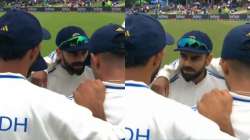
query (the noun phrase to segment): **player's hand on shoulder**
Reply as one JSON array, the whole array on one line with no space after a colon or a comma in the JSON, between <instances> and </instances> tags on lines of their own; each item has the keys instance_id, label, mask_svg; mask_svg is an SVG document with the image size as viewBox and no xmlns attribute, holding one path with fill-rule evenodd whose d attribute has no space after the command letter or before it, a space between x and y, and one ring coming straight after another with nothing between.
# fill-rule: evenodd
<instances>
[{"instance_id":1,"label":"player's hand on shoulder","mask_svg":"<svg viewBox=\"0 0 250 140\"><path fill-rule=\"evenodd\" d=\"M157 78L153 81L153 82L151 86L151 89L158 93L159 94L163 96L167 97L169 93L169 80L167 78L163 77L159 77Z\"/></svg>"},{"instance_id":2,"label":"player's hand on shoulder","mask_svg":"<svg viewBox=\"0 0 250 140\"><path fill-rule=\"evenodd\" d=\"M78 104L86 107L92 111L93 115L94 116L102 119L105 120L104 108L103 105L105 97L105 87L101 80L86 80L78 86L78 87L74 92L74 98L76 103Z\"/></svg>"},{"instance_id":3,"label":"player's hand on shoulder","mask_svg":"<svg viewBox=\"0 0 250 140\"><path fill-rule=\"evenodd\" d=\"M31 83L32 83L38 86L46 88L47 86L48 79L48 75L47 72L43 71L35 71L37 72L32 72L31 75L30 79Z\"/></svg>"}]
</instances>

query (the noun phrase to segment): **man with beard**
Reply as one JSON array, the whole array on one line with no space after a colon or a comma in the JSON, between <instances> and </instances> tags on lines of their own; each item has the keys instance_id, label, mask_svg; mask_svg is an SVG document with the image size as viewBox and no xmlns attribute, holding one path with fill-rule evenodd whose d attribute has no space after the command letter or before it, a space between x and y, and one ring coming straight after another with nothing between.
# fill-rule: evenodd
<instances>
[{"instance_id":1,"label":"man with beard","mask_svg":"<svg viewBox=\"0 0 250 140\"><path fill-rule=\"evenodd\" d=\"M231 108L231 112L229 117L231 118L231 122L235 132L235 134L239 139L244 140L249 140L250 138L250 85L250 28L250 24L245 24L234 27L231 31L229 31L224 39L221 55L220 65L223 71L226 82L230 91L229 94L224 91L215 90L210 93L204 95L201 100L198 104L197 107L200 113L204 115L212 120L216 122L223 118L218 118L217 115L224 113L225 109L221 108L226 106L226 104L229 104Z\"/></svg>"},{"instance_id":2,"label":"man with beard","mask_svg":"<svg viewBox=\"0 0 250 140\"><path fill-rule=\"evenodd\" d=\"M212 140L225 139L229 140L234 138L220 131L218 126L216 124L195 112L193 110L186 106L156 94L147 86L151 81L151 77L157 70L163 57L163 53L165 45L171 42L171 37L165 34L165 32L159 21L149 16L140 14L133 14L126 17L126 27L125 31L121 26L112 24L107 25L97 30L92 36L90 40L89 46L91 54L91 65L95 74L95 76L103 80L106 87L106 96L104 104L107 120L113 124L125 128L126 135L125 139L136 140L143 139L148 140L189 139L197 140L200 139L207 139ZM227 119L220 121L224 123ZM228 132L225 128L221 129ZM78 92L84 91L79 89ZM124 86L124 78L126 80Z\"/></svg>"},{"instance_id":3,"label":"man with beard","mask_svg":"<svg viewBox=\"0 0 250 140\"><path fill-rule=\"evenodd\" d=\"M85 108L74 103L63 96L43 88L38 87L31 83L26 78L29 70L34 63L38 56L41 58L40 53L42 37L43 37L41 25L37 19L32 15L24 11L12 9L0 17L0 85L1 89L0 108L1 112L0 119L0 140L46 140L50 139L57 140L115 140L123 138L122 133L120 138L120 132L108 123L93 117L93 115L100 118L105 119L103 107L104 95L104 86L93 90L87 85L81 84L80 88L85 92L76 93L74 97L78 104L85 105ZM96 80L93 81L94 87L100 85L101 81ZM91 109L92 113L88 110Z\"/></svg>"},{"instance_id":4,"label":"man with beard","mask_svg":"<svg viewBox=\"0 0 250 140\"><path fill-rule=\"evenodd\" d=\"M74 26L69 26L60 30L56 38L56 43L57 47L56 52L58 59L54 66L50 66L48 70L48 83L47 88L51 90L62 94L66 96L68 96L72 94L72 93L80 83L81 82L87 79L94 79L94 77L92 71L89 67L84 65L84 62L88 56L87 46L88 40L88 38L86 34L80 27Z\"/></svg>"},{"instance_id":5,"label":"man with beard","mask_svg":"<svg viewBox=\"0 0 250 140\"><path fill-rule=\"evenodd\" d=\"M172 77L169 81L169 92L167 96L177 101L186 105L191 106L195 105L200 99L204 93L209 91L215 88L222 89L227 89L224 79L220 78L205 68L210 64L212 57L211 50L212 52L212 43L209 37L204 33L200 31L191 31L183 35L178 42L175 51L180 51L180 57L178 61L179 65L179 70L176 75ZM165 76L163 71L165 66L160 72L156 80L153 82L152 87L154 88L156 83L162 80L166 80Z\"/></svg>"},{"instance_id":6,"label":"man with beard","mask_svg":"<svg viewBox=\"0 0 250 140\"><path fill-rule=\"evenodd\" d=\"M164 29L158 20L146 15L140 14L134 14L126 16L126 26L125 26L127 37L125 45L127 52L125 59L125 75L126 79L125 84L125 92L118 94L116 99L120 96L119 108L123 108L125 114L120 114L121 118L117 117L116 122L120 123L120 126L125 127L127 133L126 134L127 139L167 140L174 139L183 140L187 139L198 140L205 139L209 140L216 139L231 139L233 138L224 133L222 133L217 125L211 121L195 112L190 108L184 105L159 95L150 89L148 85L151 83L152 75L157 72L160 65L161 65L161 61L164 56L164 48L170 41L170 37L166 35ZM226 118L219 121L225 125L220 129L233 135L231 125L228 121L228 116L221 116L221 118Z\"/></svg>"}]
</instances>

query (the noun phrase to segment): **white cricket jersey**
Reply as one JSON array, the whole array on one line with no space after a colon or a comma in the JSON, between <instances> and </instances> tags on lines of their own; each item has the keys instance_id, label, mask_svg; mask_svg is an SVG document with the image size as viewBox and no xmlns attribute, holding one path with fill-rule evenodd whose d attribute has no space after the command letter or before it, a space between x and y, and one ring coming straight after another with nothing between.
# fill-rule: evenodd
<instances>
[{"instance_id":1,"label":"white cricket jersey","mask_svg":"<svg viewBox=\"0 0 250 140\"><path fill-rule=\"evenodd\" d=\"M78 86L82 81L89 79L95 79L91 68L87 66L85 66L85 69L83 73L79 76L74 74L75 75L71 75L59 64L57 64L54 68L54 70L49 71L48 76L48 83L47 88L53 91L57 92L66 96L68 96L72 95L73 92Z\"/></svg>"},{"instance_id":2,"label":"white cricket jersey","mask_svg":"<svg viewBox=\"0 0 250 140\"><path fill-rule=\"evenodd\" d=\"M206 139L209 140L225 140L236 139L222 132L221 132L219 128L215 123L195 112L190 108L186 106L169 99L163 97L157 94L150 89L145 83L133 81L125 81L125 88L123 84L113 84L105 82L107 92L104 104L105 109L105 113L108 121L115 125L125 128L126 136L126 140L191 140L189 139L196 140Z\"/></svg>"},{"instance_id":3,"label":"white cricket jersey","mask_svg":"<svg viewBox=\"0 0 250 140\"><path fill-rule=\"evenodd\" d=\"M196 105L196 104L206 92L208 92L215 88L223 90L223 89L227 89L225 82L225 80L221 78L216 76L212 73L208 71L207 72L207 73L203 80L196 84L195 83L191 81L187 82L183 77L181 73L177 74L171 79L170 80L169 91L169 95L168 97L186 105L191 106L189 107Z\"/></svg>"},{"instance_id":4,"label":"white cricket jersey","mask_svg":"<svg viewBox=\"0 0 250 140\"><path fill-rule=\"evenodd\" d=\"M3 140L97 140L112 139L117 140L121 137L117 138L123 133L117 133L118 131L110 124L99 119L93 117L91 112L86 108L78 105L69 100L64 96L55 93L46 89L36 86L29 82L20 74L8 73L0 73L0 86L1 90L0 95L1 96L0 101L0 139Z\"/></svg>"},{"instance_id":5,"label":"white cricket jersey","mask_svg":"<svg viewBox=\"0 0 250 140\"><path fill-rule=\"evenodd\" d=\"M233 105L231 117L231 121L236 135L239 139L243 140L247 140L250 139L250 96L244 96L231 92L230 93L233 98Z\"/></svg>"}]
</instances>

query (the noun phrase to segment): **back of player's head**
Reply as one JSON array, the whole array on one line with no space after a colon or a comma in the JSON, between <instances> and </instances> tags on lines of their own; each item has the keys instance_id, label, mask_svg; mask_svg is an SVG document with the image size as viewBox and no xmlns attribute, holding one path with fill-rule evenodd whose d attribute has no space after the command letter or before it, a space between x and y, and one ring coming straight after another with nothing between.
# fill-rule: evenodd
<instances>
[{"instance_id":1,"label":"back of player's head","mask_svg":"<svg viewBox=\"0 0 250 140\"><path fill-rule=\"evenodd\" d=\"M111 78L118 73L119 76L123 76L125 74L124 69L125 54L126 52L124 44L125 36L125 30L122 26L115 24L108 24L96 30L91 37L88 45L90 54L91 56L91 66L94 73L95 77L104 80Z\"/></svg>"},{"instance_id":2,"label":"back of player's head","mask_svg":"<svg viewBox=\"0 0 250 140\"><path fill-rule=\"evenodd\" d=\"M241 25L234 28L230 31L229 31L224 40L223 47L221 53L221 58L231 60L236 60L241 63L243 63L247 65L250 65L250 24L243 24L245 25Z\"/></svg>"},{"instance_id":3,"label":"back of player's head","mask_svg":"<svg viewBox=\"0 0 250 140\"><path fill-rule=\"evenodd\" d=\"M240 74L249 73L250 67L250 24L242 24L244 25L240 25L234 28L230 31L227 34L224 40L223 46L221 54L221 58L225 60L228 60L230 67L235 71Z\"/></svg>"},{"instance_id":4,"label":"back of player's head","mask_svg":"<svg viewBox=\"0 0 250 140\"><path fill-rule=\"evenodd\" d=\"M13 9L8 11L1 17L0 18L0 57L4 60L8 60L21 59L27 52L29 50L38 46L42 40L43 39L47 39L51 38L48 36L50 36L49 32L45 30L41 27L40 23L36 17L29 13L21 10L19 10ZM43 57L39 56L39 61L41 60L46 64L42 58ZM40 62L39 65L41 64Z\"/></svg>"},{"instance_id":5,"label":"back of player's head","mask_svg":"<svg viewBox=\"0 0 250 140\"><path fill-rule=\"evenodd\" d=\"M136 13L135 14L127 15L125 21L126 36L127 38L125 45L127 50L127 54L125 60L125 64L127 68L131 67L144 66L152 56L158 53L163 50L166 45L171 44L174 42L172 37L164 31L164 29L160 22L156 19L148 15Z\"/></svg>"},{"instance_id":6,"label":"back of player's head","mask_svg":"<svg viewBox=\"0 0 250 140\"><path fill-rule=\"evenodd\" d=\"M88 45L89 49L89 52L94 54L109 53L117 56L124 57L126 52L124 44L125 38L125 30L122 26L115 24L108 24L96 30L92 36L90 40Z\"/></svg>"}]
</instances>

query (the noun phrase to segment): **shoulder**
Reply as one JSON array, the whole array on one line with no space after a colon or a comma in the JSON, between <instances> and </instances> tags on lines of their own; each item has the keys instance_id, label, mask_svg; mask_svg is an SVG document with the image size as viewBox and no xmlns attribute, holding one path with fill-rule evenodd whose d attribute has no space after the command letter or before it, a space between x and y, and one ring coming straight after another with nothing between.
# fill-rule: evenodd
<instances>
[{"instance_id":1,"label":"shoulder","mask_svg":"<svg viewBox=\"0 0 250 140\"><path fill-rule=\"evenodd\" d=\"M56 62L52 64L48 67L48 74L54 73L56 70L59 65L60 67L59 63L56 63Z\"/></svg>"},{"instance_id":2,"label":"shoulder","mask_svg":"<svg viewBox=\"0 0 250 140\"><path fill-rule=\"evenodd\" d=\"M225 81L224 77L217 74L211 71L207 70L207 76L210 80L222 82L226 82Z\"/></svg>"},{"instance_id":3,"label":"shoulder","mask_svg":"<svg viewBox=\"0 0 250 140\"><path fill-rule=\"evenodd\" d=\"M207 70L207 75L211 77L216 79L225 80L224 77L217 74L209 70Z\"/></svg>"},{"instance_id":4,"label":"shoulder","mask_svg":"<svg viewBox=\"0 0 250 140\"><path fill-rule=\"evenodd\" d=\"M69 75L65 69L64 71L64 68L58 63L56 64L52 67L51 66L48 70L48 78L55 77L61 77L59 78L64 77Z\"/></svg>"},{"instance_id":5,"label":"shoulder","mask_svg":"<svg viewBox=\"0 0 250 140\"><path fill-rule=\"evenodd\" d=\"M35 86L32 87L33 92L36 92L33 97L34 98L38 99L35 104L43 108L49 112L55 112L57 116L58 115L61 115L56 113L57 111L55 110L60 110L62 111L64 109L70 111L68 110L79 110L76 108L83 108L83 112L84 112L84 108L87 113L89 113L91 112L87 109L78 105L71 100L65 96L44 88L39 87ZM73 112L75 111L71 111Z\"/></svg>"},{"instance_id":6,"label":"shoulder","mask_svg":"<svg viewBox=\"0 0 250 140\"><path fill-rule=\"evenodd\" d=\"M88 79L95 79L95 77L93 71L91 67L85 65L84 71L81 76L83 77L81 78Z\"/></svg>"},{"instance_id":7,"label":"shoulder","mask_svg":"<svg viewBox=\"0 0 250 140\"><path fill-rule=\"evenodd\" d=\"M176 81L178 78L179 80L179 74L175 74L169 81L171 83L177 82Z\"/></svg>"}]
</instances>

